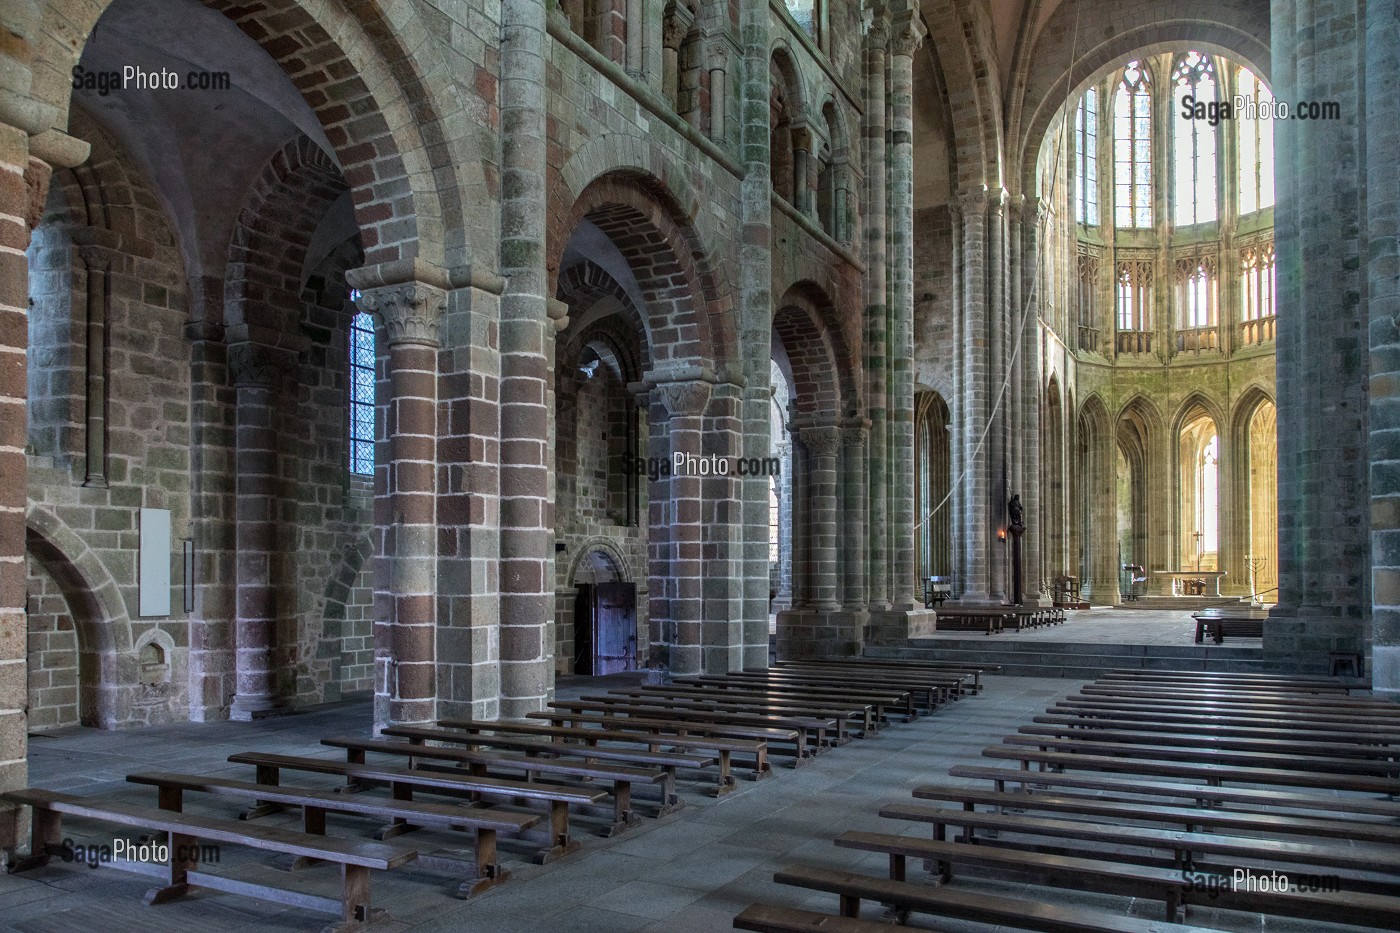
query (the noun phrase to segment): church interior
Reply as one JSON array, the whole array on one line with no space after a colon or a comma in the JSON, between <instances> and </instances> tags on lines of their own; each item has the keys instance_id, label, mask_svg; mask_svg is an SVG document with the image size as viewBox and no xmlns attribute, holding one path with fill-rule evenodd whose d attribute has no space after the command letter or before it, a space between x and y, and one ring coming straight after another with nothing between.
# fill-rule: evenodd
<instances>
[{"instance_id":1,"label":"church interior","mask_svg":"<svg viewBox=\"0 0 1400 933\"><path fill-rule=\"evenodd\" d=\"M1371 0L502 0L0 0L0 866L0 928L36 933L99 923L113 929L627 931L1164 933L1400 929L1400 113L1400 7Z\"/></svg>"}]
</instances>

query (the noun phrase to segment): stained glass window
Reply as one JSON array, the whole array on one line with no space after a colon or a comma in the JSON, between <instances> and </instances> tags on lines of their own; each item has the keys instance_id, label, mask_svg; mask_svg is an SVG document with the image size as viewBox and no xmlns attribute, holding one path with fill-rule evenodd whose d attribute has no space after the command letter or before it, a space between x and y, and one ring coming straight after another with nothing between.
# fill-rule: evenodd
<instances>
[{"instance_id":1,"label":"stained glass window","mask_svg":"<svg viewBox=\"0 0 1400 933\"><path fill-rule=\"evenodd\" d=\"M351 473L372 476L375 463L375 340L373 318L361 311L354 316L349 334L350 382L350 408L349 455Z\"/></svg>"},{"instance_id":2,"label":"stained glass window","mask_svg":"<svg viewBox=\"0 0 1400 933\"><path fill-rule=\"evenodd\" d=\"M1172 74L1174 111L1173 134L1175 179L1174 194L1174 223L1179 226L1212 222L1217 219L1216 129L1209 118L1192 118L1185 115L1188 111L1196 111L1203 103L1207 108L1218 107L1215 70L1210 56L1193 50L1177 58Z\"/></svg>"},{"instance_id":3,"label":"stained glass window","mask_svg":"<svg viewBox=\"0 0 1400 933\"><path fill-rule=\"evenodd\" d=\"M1076 167L1076 214L1079 224L1098 225L1097 132L1097 91L1091 86L1082 97L1076 113L1075 137L1076 149L1075 159Z\"/></svg>"},{"instance_id":4,"label":"stained glass window","mask_svg":"<svg viewBox=\"0 0 1400 933\"><path fill-rule=\"evenodd\" d=\"M1246 104L1235 116L1239 135L1239 213L1243 216L1274 205L1274 153L1273 119L1259 119L1259 112L1271 113L1273 97L1267 86L1248 69L1241 67L1239 71L1239 96Z\"/></svg>"},{"instance_id":5,"label":"stained glass window","mask_svg":"<svg viewBox=\"0 0 1400 933\"><path fill-rule=\"evenodd\" d=\"M1146 69L1140 62L1134 61L1126 66L1115 97L1115 207L1116 225L1121 228L1149 228L1153 225L1152 200L1152 113L1150 82Z\"/></svg>"}]
</instances>

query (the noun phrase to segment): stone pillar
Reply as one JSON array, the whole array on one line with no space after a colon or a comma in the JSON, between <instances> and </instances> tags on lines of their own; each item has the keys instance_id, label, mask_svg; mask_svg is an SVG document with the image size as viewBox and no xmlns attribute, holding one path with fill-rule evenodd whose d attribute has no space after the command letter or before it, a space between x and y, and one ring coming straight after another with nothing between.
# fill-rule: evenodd
<instances>
[{"instance_id":1,"label":"stone pillar","mask_svg":"<svg viewBox=\"0 0 1400 933\"><path fill-rule=\"evenodd\" d=\"M745 387L743 412L745 456L767 458L772 443L770 378L773 301L769 102L770 88L770 12L764 4L753 2L739 5L739 35L743 54L739 103L740 135L742 240L739 246L739 341ZM744 547L744 666L766 668L769 658L768 552L769 548L769 479L754 476L743 483ZM711 86L711 110L716 140L728 145L724 114L729 96L723 80ZM724 75L723 37L717 33L709 38L712 43L711 74Z\"/></svg>"},{"instance_id":2,"label":"stone pillar","mask_svg":"<svg viewBox=\"0 0 1400 933\"><path fill-rule=\"evenodd\" d=\"M888 14L883 6L876 7L865 37L865 77L866 95L863 128L866 172L865 255L867 270L864 280L865 317L864 344L868 414L871 422L868 451L869 529L868 575L870 610L879 611L890 609L889 527L886 454L887 430L886 314L887 310L886 237L886 54L889 37Z\"/></svg>"},{"instance_id":3,"label":"stone pillar","mask_svg":"<svg viewBox=\"0 0 1400 933\"><path fill-rule=\"evenodd\" d=\"M624 55L624 67L628 75L639 81L643 79L643 44L644 22L648 5L645 0L625 0L626 40Z\"/></svg>"},{"instance_id":4,"label":"stone pillar","mask_svg":"<svg viewBox=\"0 0 1400 933\"><path fill-rule=\"evenodd\" d=\"M839 536L842 547L841 557L844 574L843 606L848 612L861 613L865 612L868 595L866 590L865 527L867 448L870 421L865 418L855 418L842 428L843 466Z\"/></svg>"},{"instance_id":5,"label":"stone pillar","mask_svg":"<svg viewBox=\"0 0 1400 933\"><path fill-rule=\"evenodd\" d=\"M838 596L838 575L837 550L839 504L837 493L837 466L842 440L840 427L833 425L801 427L799 436L811 456L811 478L808 491L809 499L807 524L811 531L808 572L812 585L812 606L817 609L832 610L842 608Z\"/></svg>"},{"instance_id":6,"label":"stone pillar","mask_svg":"<svg viewBox=\"0 0 1400 933\"><path fill-rule=\"evenodd\" d=\"M1388 338L1384 315L1371 312L1372 366L1368 368L1365 305L1369 272L1383 270L1394 253L1393 227L1376 243L1368 243L1370 228L1362 206L1375 198L1382 212L1390 209L1394 180L1384 178L1374 194L1368 188L1366 156L1389 142L1393 119L1393 59L1374 46L1380 73L1374 74L1358 58L1366 38L1360 33L1358 2L1330 5L1306 0L1276 0L1272 6L1273 91L1280 101L1338 101L1342 119L1334 121L1281 120L1275 124L1276 179L1278 476L1279 480L1279 602L1265 628L1265 659L1285 669L1325 671L1328 651L1360 649L1372 598L1370 580L1363 569L1371 559L1372 512L1386 500L1368 501L1367 446L1388 436L1367 435L1367 374L1381 398L1370 410L1382 413L1390 403L1385 377ZM1379 553L1382 563L1374 573L1377 603L1388 606L1398 603L1388 556ZM1374 39L1393 27L1394 13L1380 4L1364 4L1380 21L1366 23ZM1393 151L1374 165L1378 173L1394 166ZM1367 86L1374 86L1376 113L1367 113ZM1382 507L1379 528L1392 522Z\"/></svg>"},{"instance_id":7,"label":"stone pillar","mask_svg":"<svg viewBox=\"0 0 1400 933\"><path fill-rule=\"evenodd\" d=\"M230 712L231 719L247 721L284 712L284 700L278 696L274 655L279 598L274 583L279 546L278 523L278 434L276 420L279 403L279 383L293 365L286 353L245 341L229 348L229 369L236 392L235 514L236 522L236 610L235 639L236 691Z\"/></svg>"},{"instance_id":8,"label":"stone pillar","mask_svg":"<svg viewBox=\"0 0 1400 933\"><path fill-rule=\"evenodd\" d=\"M991 410L988 362L985 248L986 214L986 193L981 189L964 192L958 199L963 221L961 305L957 310L962 341L956 350L960 357L961 378L956 389L957 402L952 407L963 457L956 467L965 470L961 488L961 507L954 526L962 538L961 557L964 587L959 599L972 603L991 600L990 530L991 490L989 485L986 448L982 436Z\"/></svg>"},{"instance_id":9,"label":"stone pillar","mask_svg":"<svg viewBox=\"0 0 1400 933\"><path fill-rule=\"evenodd\" d=\"M545 0L506 0L503 16L501 126L505 145L502 165L501 272L508 283L501 300L500 344L501 348L501 545L501 716L515 719L542 708L552 688L552 645L549 640L554 598L553 509L549 494L551 424L554 413L548 402L550 378L547 344L554 339L553 325L548 316L546 270L546 174ZM643 69L660 79L659 67Z\"/></svg>"},{"instance_id":10,"label":"stone pillar","mask_svg":"<svg viewBox=\"0 0 1400 933\"><path fill-rule=\"evenodd\" d=\"M741 520L744 479L738 472L745 442L742 415L745 393L744 386L722 380L713 385L705 413L702 446L703 454L728 472L711 472L701 480L700 521L702 532L702 670L710 674L723 674L743 668L744 624L744 552L745 528ZM766 562L762 582L767 583Z\"/></svg>"},{"instance_id":11,"label":"stone pillar","mask_svg":"<svg viewBox=\"0 0 1400 933\"><path fill-rule=\"evenodd\" d=\"M998 532L989 554L989 594L991 602L1004 603L1009 595L1009 562L1010 542L1006 532L1008 520L1006 506L1013 491L1009 489L1008 424L1012 418L1015 399L1010 396L1010 386L1003 392L1003 381L1007 375L1011 337L1006 304L1005 191L998 189L989 193L987 204L985 249L987 260L987 321L986 343L989 358L986 385L989 399L985 417L992 422L984 443L987 474L984 480L990 490L987 512L979 519Z\"/></svg>"},{"instance_id":12,"label":"stone pillar","mask_svg":"<svg viewBox=\"0 0 1400 933\"><path fill-rule=\"evenodd\" d=\"M384 445L376 464L375 536L376 540L375 608L376 674L375 718L378 725L434 721L436 714L437 525L436 520L437 354L440 322L446 299L442 290L416 281L362 290L358 306L382 318L387 346L386 372L390 395L385 404Z\"/></svg>"},{"instance_id":13,"label":"stone pillar","mask_svg":"<svg viewBox=\"0 0 1400 933\"><path fill-rule=\"evenodd\" d=\"M711 54L708 67L710 83L710 114L709 137L712 141L719 143L725 139L728 95L727 86L727 75L725 58L721 52L716 51ZM720 39L711 39L717 46Z\"/></svg>"},{"instance_id":14,"label":"stone pillar","mask_svg":"<svg viewBox=\"0 0 1400 933\"><path fill-rule=\"evenodd\" d=\"M793 206L800 213L811 218L814 212L813 184L814 162L812 155L812 134L808 128L795 126L792 131L794 153L793 154Z\"/></svg>"},{"instance_id":15,"label":"stone pillar","mask_svg":"<svg viewBox=\"0 0 1400 933\"><path fill-rule=\"evenodd\" d=\"M810 609L812 594L810 572L810 544L813 528L810 513L811 458L809 450L800 436L793 432L791 448L792 479L791 488L792 513L791 566L791 593L790 608Z\"/></svg>"},{"instance_id":16,"label":"stone pillar","mask_svg":"<svg viewBox=\"0 0 1400 933\"><path fill-rule=\"evenodd\" d=\"M793 607L793 544L795 531L793 517L794 504L793 489L793 465L795 456L791 440L780 443L773 448L772 455L783 465L781 474L778 478L776 493L778 501L778 532L779 546L777 591L771 607L773 613Z\"/></svg>"},{"instance_id":17,"label":"stone pillar","mask_svg":"<svg viewBox=\"0 0 1400 933\"><path fill-rule=\"evenodd\" d=\"M1026 539L1025 578L1027 603L1039 603L1043 589L1050 582L1042 579L1044 531L1048 527L1053 534L1063 534L1063 519L1053 514L1042 486L1042 405L1044 397L1043 361L1041 355L1041 332L1038 321L1041 300L1034 286L1039 261L1038 232L1042 206L1039 198L1025 200L1017 214L1018 222L1011 241L1019 256L1012 281L1019 297L1016 307L1017 324L1024 320L1019 361L1021 370L1021 435L1016 442L1022 450L1021 496L1030 520L1038 525Z\"/></svg>"},{"instance_id":18,"label":"stone pillar","mask_svg":"<svg viewBox=\"0 0 1400 933\"><path fill-rule=\"evenodd\" d=\"M677 3L668 7L665 14L662 31L662 91L666 99L675 109L679 110L679 51L692 21L690 11L681 4Z\"/></svg>"},{"instance_id":19,"label":"stone pillar","mask_svg":"<svg viewBox=\"0 0 1400 933\"><path fill-rule=\"evenodd\" d=\"M661 566L652 566L651 579L662 581L666 620L670 623L659 646L665 672L673 676L693 676L704 672L702 647L704 572L702 514L702 477L682 468L652 484L653 529L660 523L670 530ZM712 384L700 378L660 381L648 376L648 382L653 384L653 422L664 431L667 446L658 453L674 466L676 455L699 459L703 454L704 417L712 392ZM655 554L658 550L654 542L649 549Z\"/></svg>"},{"instance_id":20,"label":"stone pillar","mask_svg":"<svg viewBox=\"0 0 1400 933\"><path fill-rule=\"evenodd\" d=\"M1400 13L1394 5L1370 0L1365 3L1366 97L1366 213L1364 224L1371 246L1364 270L1368 291L1371 366L1369 404L1372 581L1372 643L1371 674L1374 691L1393 697L1400 693L1400 476L1396 469L1400 454L1400 326L1400 260L1397 256L1397 232L1400 228L1400 186L1395 171L1395 153L1400 150L1400 123L1395 110L1394 93L1400 86Z\"/></svg>"},{"instance_id":21,"label":"stone pillar","mask_svg":"<svg viewBox=\"0 0 1400 933\"><path fill-rule=\"evenodd\" d=\"M84 246L79 249L86 268L86 374L85 429L86 473L84 486L107 487L107 326L110 303L109 273L112 254L101 246Z\"/></svg>"}]
</instances>

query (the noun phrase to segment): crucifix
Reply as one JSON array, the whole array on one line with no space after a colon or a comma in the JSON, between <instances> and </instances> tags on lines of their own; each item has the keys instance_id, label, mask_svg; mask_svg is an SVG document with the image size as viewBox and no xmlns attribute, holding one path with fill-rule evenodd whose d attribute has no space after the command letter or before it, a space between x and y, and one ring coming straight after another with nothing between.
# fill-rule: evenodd
<instances>
[{"instance_id":1,"label":"crucifix","mask_svg":"<svg viewBox=\"0 0 1400 933\"><path fill-rule=\"evenodd\" d=\"M1196 565L1195 569L1199 574L1203 551L1203 544L1202 540L1204 536L1202 531L1198 530L1192 534L1196 540L1197 548Z\"/></svg>"}]
</instances>

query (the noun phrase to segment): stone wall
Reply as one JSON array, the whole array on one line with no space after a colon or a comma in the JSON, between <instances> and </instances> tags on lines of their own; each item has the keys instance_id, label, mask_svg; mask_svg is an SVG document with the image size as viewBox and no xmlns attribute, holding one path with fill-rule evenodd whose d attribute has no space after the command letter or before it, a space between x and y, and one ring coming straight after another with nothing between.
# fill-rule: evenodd
<instances>
[{"instance_id":1,"label":"stone wall","mask_svg":"<svg viewBox=\"0 0 1400 933\"><path fill-rule=\"evenodd\" d=\"M32 556L27 559L26 612L29 620L28 639L28 673L29 729L38 732L79 724L79 661L77 637L71 612L64 594L48 572Z\"/></svg>"}]
</instances>

